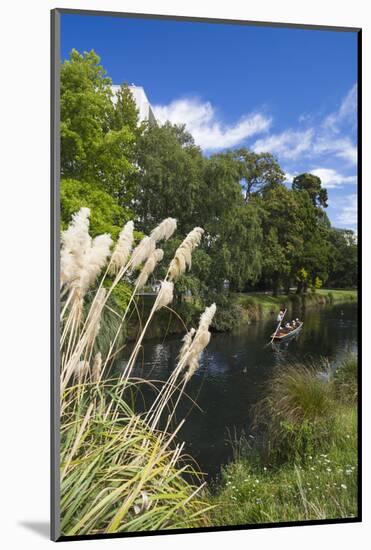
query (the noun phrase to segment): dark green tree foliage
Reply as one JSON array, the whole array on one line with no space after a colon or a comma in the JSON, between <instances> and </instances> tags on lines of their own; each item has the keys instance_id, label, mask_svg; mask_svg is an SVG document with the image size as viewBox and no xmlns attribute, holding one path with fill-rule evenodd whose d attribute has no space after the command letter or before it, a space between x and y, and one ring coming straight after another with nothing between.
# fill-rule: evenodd
<instances>
[{"instance_id":1,"label":"dark green tree foliage","mask_svg":"<svg viewBox=\"0 0 371 550\"><path fill-rule=\"evenodd\" d=\"M325 208L329 205L327 204L328 198L327 190L321 186L321 179L313 174L308 173L304 173L294 177L292 186L293 190L302 191L306 191L308 194L314 206L319 206Z\"/></svg>"},{"instance_id":2,"label":"dark green tree foliage","mask_svg":"<svg viewBox=\"0 0 371 550\"><path fill-rule=\"evenodd\" d=\"M329 233L330 247L330 256L329 285L333 288L352 288L357 286L358 274L358 255L357 240L353 231L349 230L332 228Z\"/></svg>"},{"instance_id":3,"label":"dark green tree foliage","mask_svg":"<svg viewBox=\"0 0 371 550\"><path fill-rule=\"evenodd\" d=\"M281 184L265 189L261 198L255 199L261 218L264 235L262 249L264 279L273 289L276 294L281 286L289 287L293 269L297 262L303 250L304 242L305 217L306 213L304 208L296 194Z\"/></svg>"},{"instance_id":4,"label":"dark green tree foliage","mask_svg":"<svg viewBox=\"0 0 371 550\"><path fill-rule=\"evenodd\" d=\"M246 203L253 193L257 193L267 186L273 186L284 182L285 175L273 155L269 153L255 153L245 148L241 148L228 153L237 162L240 172L240 181Z\"/></svg>"},{"instance_id":5,"label":"dark green tree foliage","mask_svg":"<svg viewBox=\"0 0 371 550\"><path fill-rule=\"evenodd\" d=\"M241 174L239 164L230 154L214 155L208 159L203 157L199 148L195 146L193 139L183 128L168 123L161 127L157 126L150 126L139 141L139 159L140 169L135 207L142 229L147 232L167 215L178 219L178 233L184 237L195 225L201 225L206 231L202 246L213 261L206 280L209 290L222 289L225 279L229 280L233 288L242 289L247 281L255 281L260 273L261 254L259 247L261 240L261 232L257 212L249 205L245 204L241 191L240 180ZM197 272L197 265L193 266L192 273Z\"/></svg>"},{"instance_id":6,"label":"dark green tree foliage","mask_svg":"<svg viewBox=\"0 0 371 550\"><path fill-rule=\"evenodd\" d=\"M141 228L147 231L169 215L178 219L178 231L183 234L193 228L195 218L200 220L198 207L201 202L200 194L204 188L202 179L204 159L199 148L195 146L193 139L183 128L167 124L163 126L151 125L138 141L138 160L140 168L137 180L137 193L135 203L135 209Z\"/></svg>"}]
</instances>

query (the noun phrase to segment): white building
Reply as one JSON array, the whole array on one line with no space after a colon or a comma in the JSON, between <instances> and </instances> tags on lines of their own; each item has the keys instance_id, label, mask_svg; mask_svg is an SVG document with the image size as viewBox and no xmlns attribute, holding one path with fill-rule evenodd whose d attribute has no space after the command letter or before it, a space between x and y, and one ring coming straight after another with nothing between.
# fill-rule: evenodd
<instances>
[{"instance_id":1,"label":"white building","mask_svg":"<svg viewBox=\"0 0 371 550\"><path fill-rule=\"evenodd\" d=\"M139 122L147 121L155 123L156 121L151 105L148 99L144 90L142 86L129 85L128 87L130 90L139 112ZM113 85L112 89L115 95L113 100L115 101L115 96L120 88L120 85Z\"/></svg>"}]
</instances>

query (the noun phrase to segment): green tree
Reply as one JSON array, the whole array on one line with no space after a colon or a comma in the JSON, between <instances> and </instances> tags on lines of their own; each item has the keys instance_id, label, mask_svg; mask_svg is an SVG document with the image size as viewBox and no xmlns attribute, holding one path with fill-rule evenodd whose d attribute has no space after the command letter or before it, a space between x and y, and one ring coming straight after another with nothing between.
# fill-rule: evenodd
<instances>
[{"instance_id":1,"label":"green tree","mask_svg":"<svg viewBox=\"0 0 371 550\"><path fill-rule=\"evenodd\" d=\"M330 264L328 282L332 288L351 288L357 286L358 276L358 253L357 240L353 231L345 229L340 229L332 228L329 234L330 248Z\"/></svg>"},{"instance_id":2,"label":"green tree","mask_svg":"<svg viewBox=\"0 0 371 550\"><path fill-rule=\"evenodd\" d=\"M228 153L233 159L237 161L240 172L240 181L246 203L252 194L260 191L265 187L279 184L284 182L285 175L275 158L269 153L255 153L245 148L241 148Z\"/></svg>"},{"instance_id":3,"label":"green tree","mask_svg":"<svg viewBox=\"0 0 371 550\"><path fill-rule=\"evenodd\" d=\"M263 261L263 274L265 281L272 286L274 294L278 293L279 288L283 285L289 289L294 267L298 262L303 250L305 223L307 214L300 198L293 191L288 189L284 185L280 184L265 190L260 198L254 198L260 212L263 230L263 247L262 251Z\"/></svg>"},{"instance_id":4,"label":"green tree","mask_svg":"<svg viewBox=\"0 0 371 550\"><path fill-rule=\"evenodd\" d=\"M300 191L306 191L308 194L314 206L326 208L329 205L327 204L328 198L327 190L321 186L321 179L313 174L308 173L304 173L294 177L292 186L293 190Z\"/></svg>"},{"instance_id":5,"label":"green tree","mask_svg":"<svg viewBox=\"0 0 371 550\"><path fill-rule=\"evenodd\" d=\"M123 209L113 197L103 190L97 184L69 179L65 179L61 181L60 193L61 209L61 228L66 229L71 220L72 215L78 211L81 207L87 207L91 209L90 220L90 234L94 236L104 233L110 233L113 237L117 237L125 221L131 218L130 212Z\"/></svg>"},{"instance_id":6,"label":"green tree","mask_svg":"<svg viewBox=\"0 0 371 550\"><path fill-rule=\"evenodd\" d=\"M135 199L135 209L140 227L147 232L163 219L169 216L175 217L178 221L178 232L183 235L192 228L196 219L198 219L197 226L203 221L197 208L202 202L201 194L202 186L203 165L204 161L200 149L196 147L192 138L183 127L177 127L168 123L162 126L150 125L138 141L138 161L140 169L137 178L137 193Z\"/></svg>"},{"instance_id":7,"label":"green tree","mask_svg":"<svg viewBox=\"0 0 371 550\"><path fill-rule=\"evenodd\" d=\"M127 83L123 83L119 88L115 95L113 111L111 116L110 125L110 129L118 131L124 126L128 127L135 136L139 137L142 132L141 126L139 122L139 111L129 87Z\"/></svg>"},{"instance_id":8,"label":"green tree","mask_svg":"<svg viewBox=\"0 0 371 550\"><path fill-rule=\"evenodd\" d=\"M132 112L132 101L125 90L120 90L118 105L114 106L112 99L111 81L100 63L100 59L94 51L80 53L73 49L69 58L61 64L61 177L97 183L105 190L118 199L121 204L129 205L133 196L133 176L136 171L136 135L134 131L134 116Z\"/></svg>"}]
</instances>

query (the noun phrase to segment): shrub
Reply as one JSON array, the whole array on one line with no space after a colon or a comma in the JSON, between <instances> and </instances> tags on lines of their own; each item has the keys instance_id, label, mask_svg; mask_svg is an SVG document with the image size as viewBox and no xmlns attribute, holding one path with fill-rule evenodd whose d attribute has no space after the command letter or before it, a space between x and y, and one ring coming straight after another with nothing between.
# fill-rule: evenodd
<instances>
[{"instance_id":1,"label":"shrub","mask_svg":"<svg viewBox=\"0 0 371 550\"><path fill-rule=\"evenodd\" d=\"M318 376L318 371L309 366L297 364L282 369L274 375L268 387L267 395L255 408L255 424L265 431L265 453L267 461L276 460L281 461L299 458L320 448L328 443L334 421L333 416L334 397L331 383L325 379Z\"/></svg>"},{"instance_id":2,"label":"shrub","mask_svg":"<svg viewBox=\"0 0 371 550\"><path fill-rule=\"evenodd\" d=\"M216 298L217 308L217 312L214 318L212 326L215 330L223 332L231 330L239 325L242 319L243 315L243 309L241 305L237 304L230 299L228 295L221 295Z\"/></svg>"}]
</instances>

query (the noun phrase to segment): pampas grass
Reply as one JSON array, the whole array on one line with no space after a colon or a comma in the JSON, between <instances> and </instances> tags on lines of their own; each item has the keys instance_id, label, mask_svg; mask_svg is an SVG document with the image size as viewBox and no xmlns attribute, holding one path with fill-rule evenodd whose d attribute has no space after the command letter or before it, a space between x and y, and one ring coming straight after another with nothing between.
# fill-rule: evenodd
<instances>
[{"instance_id":1,"label":"pampas grass","mask_svg":"<svg viewBox=\"0 0 371 550\"><path fill-rule=\"evenodd\" d=\"M176 229L177 223L176 219L169 217L164 220L152 231L150 235L152 239L156 242L163 240L168 240L172 236Z\"/></svg>"},{"instance_id":2,"label":"pampas grass","mask_svg":"<svg viewBox=\"0 0 371 550\"><path fill-rule=\"evenodd\" d=\"M199 326L192 340L189 345L187 350L184 350L180 364L183 369L188 367L185 377L188 380L192 376L199 366L199 361L203 351L210 341L211 334L209 328L216 311L216 304L214 303L205 309L200 318Z\"/></svg>"},{"instance_id":3,"label":"pampas grass","mask_svg":"<svg viewBox=\"0 0 371 550\"><path fill-rule=\"evenodd\" d=\"M61 286L71 283L78 276L80 268L84 263L84 256L91 245L91 238L89 234L89 224L90 208L82 208L72 216L72 220L67 230L63 231L61 235L61 263L60 270Z\"/></svg>"},{"instance_id":4,"label":"pampas grass","mask_svg":"<svg viewBox=\"0 0 371 550\"><path fill-rule=\"evenodd\" d=\"M175 253L175 255L169 266L169 279L173 280L177 279L180 275L186 271L187 266L190 270L192 262L192 253L195 248L200 244L201 238L204 232L203 228L197 227L190 232L178 248Z\"/></svg>"},{"instance_id":5,"label":"pampas grass","mask_svg":"<svg viewBox=\"0 0 371 550\"><path fill-rule=\"evenodd\" d=\"M133 221L128 221L125 225L120 234L116 245L114 251L113 251L109 268L109 272L113 275L115 275L124 267L125 267L129 259L131 253L133 242L134 237L133 233L134 229L134 225Z\"/></svg>"},{"instance_id":6,"label":"pampas grass","mask_svg":"<svg viewBox=\"0 0 371 550\"><path fill-rule=\"evenodd\" d=\"M178 377L183 368L194 371L206 343L213 306L204 312L197 332L193 329L185 336L180 361L149 412L139 416L127 406L142 381L131 378L131 373L148 326L156 312L172 303L174 287L173 280L191 264L191 253L200 241L203 230L197 227L189 234L177 251L120 379L107 382L104 373L116 354L115 345L128 312L136 296L163 257L163 251L156 248L156 242L170 238L176 227L176 220L168 217L156 227L149 236L145 236L131 253L134 225L129 221L121 232L108 264L112 242L110 235L102 235L92 239L89 234L89 209L81 209L73 218L69 227L62 235L61 264L61 283L69 292L61 313L61 509L63 534L71 535L202 526L206 525L205 512L207 507L197 496L203 487L198 483L194 486L182 478L185 471L198 480L196 469L184 464L182 456L183 444L175 444L175 437L181 425L169 432L168 428L189 377L184 377L179 388ZM97 349L97 340L108 298L126 272L131 273L142 266L126 309L119 317L119 325L107 352ZM165 430L157 429L160 417L175 391L179 392L178 401L172 405L168 424ZM88 290L95 286L93 297L87 312L85 303ZM114 280L102 286L107 274L114 275ZM106 269L98 285L97 280L106 265Z\"/></svg>"},{"instance_id":7,"label":"pampas grass","mask_svg":"<svg viewBox=\"0 0 371 550\"><path fill-rule=\"evenodd\" d=\"M131 271L137 270L140 265L144 263L147 259L154 251L156 247L156 241L149 236L145 236L140 242L134 250L132 255L131 262Z\"/></svg>"},{"instance_id":8,"label":"pampas grass","mask_svg":"<svg viewBox=\"0 0 371 550\"><path fill-rule=\"evenodd\" d=\"M156 310L160 310L162 308L168 306L173 300L174 283L165 280L161 282L161 287L155 304L156 308Z\"/></svg>"},{"instance_id":9,"label":"pampas grass","mask_svg":"<svg viewBox=\"0 0 371 550\"><path fill-rule=\"evenodd\" d=\"M150 255L143 267L137 280L136 284L138 289L140 289L146 284L149 277L153 272L155 270L156 266L163 258L164 253L162 249L155 249Z\"/></svg>"}]
</instances>

